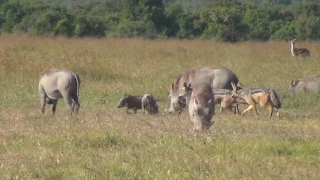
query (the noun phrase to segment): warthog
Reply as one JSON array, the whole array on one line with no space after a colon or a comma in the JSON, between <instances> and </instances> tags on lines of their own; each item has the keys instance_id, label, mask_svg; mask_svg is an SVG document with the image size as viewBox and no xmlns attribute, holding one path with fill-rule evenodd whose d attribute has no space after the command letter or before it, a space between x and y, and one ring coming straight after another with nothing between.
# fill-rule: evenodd
<instances>
[{"instance_id":1,"label":"warthog","mask_svg":"<svg viewBox=\"0 0 320 180\"><path fill-rule=\"evenodd\" d=\"M142 98L142 108L144 112L145 113L154 114L158 113L158 109L157 100L150 94L145 94Z\"/></svg>"},{"instance_id":2,"label":"warthog","mask_svg":"<svg viewBox=\"0 0 320 180\"><path fill-rule=\"evenodd\" d=\"M64 70L52 69L44 72L40 79L38 88L41 98L41 109L44 115L46 102L48 104L52 104L52 111L53 115L55 115L57 103L59 98L64 98L65 102L69 106L71 110L71 114L78 113L80 106L78 98L79 96L80 80L79 76L68 70Z\"/></svg>"},{"instance_id":3,"label":"warthog","mask_svg":"<svg viewBox=\"0 0 320 180\"><path fill-rule=\"evenodd\" d=\"M170 102L169 113L174 112L179 112L184 108L185 100L183 97L179 97L179 92L183 85L185 83L189 84L189 83L193 84L198 83L205 83L210 84L211 88L216 89L227 89L232 90L231 82L235 83L240 89L242 86L240 82L239 82L238 78L235 73L233 73L230 69L223 67L219 68L203 68L193 69L189 70L184 73L179 75L176 80L176 82L171 85L171 89L168 96Z\"/></svg>"},{"instance_id":4,"label":"warthog","mask_svg":"<svg viewBox=\"0 0 320 180\"><path fill-rule=\"evenodd\" d=\"M292 79L291 84L289 90L289 91L295 95L299 94L300 93L320 93L320 75L314 75L316 76L311 76L303 78L304 79L293 80Z\"/></svg>"},{"instance_id":5,"label":"warthog","mask_svg":"<svg viewBox=\"0 0 320 180\"><path fill-rule=\"evenodd\" d=\"M137 113L137 109L142 109L142 96L134 96L129 95L125 96L121 98L119 103L117 107L117 108L126 107L127 107L127 111L129 109L133 109L133 112L136 113Z\"/></svg>"},{"instance_id":6,"label":"warthog","mask_svg":"<svg viewBox=\"0 0 320 180\"><path fill-rule=\"evenodd\" d=\"M237 98L236 97L232 95L232 91L227 89L212 89L212 91L214 95L214 104L217 105L217 103L220 107L220 112L221 112L226 108L230 109L234 108L234 114L239 113ZM189 101L192 91L191 83L188 84L184 83L184 87L182 88L181 89L179 94L185 98L188 105Z\"/></svg>"},{"instance_id":7,"label":"warthog","mask_svg":"<svg viewBox=\"0 0 320 180\"><path fill-rule=\"evenodd\" d=\"M190 100L188 106L189 114L194 126L193 125L193 130L196 131L208 130L211 126L214 123L211 120L213 116L215 111L214 104L214 95L212 91L211 85L204 83L200 83L202 84L197 84L193 86L192 95L191 93Z\"/></svg>"}]
</instances>

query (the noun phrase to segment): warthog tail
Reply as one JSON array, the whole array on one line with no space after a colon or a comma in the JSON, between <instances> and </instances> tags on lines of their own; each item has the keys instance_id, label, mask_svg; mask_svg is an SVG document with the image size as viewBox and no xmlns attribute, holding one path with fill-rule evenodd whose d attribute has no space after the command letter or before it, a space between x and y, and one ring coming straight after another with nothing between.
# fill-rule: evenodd
<instances>
[{"instance_id":1,"label":"warthog tail","mask_svg":"<svg viewBox=\"0 0 320 180\"><path fill-rule=\"evenodd\" d=\"M74 76L76 80L77 88L77 96L79 96L79 91L80 83L78 77L75 73L72 73Z\"/></svg>"},{"instance_id":2,"label":"warthog tail","mask_svg":"<svg viewBox=\"0 0 320 180\"><path fill-rule=\"evenodd\" d=\"M273 89L270 89L270 98L272 102L277 109L280 109L281 107L281 102L277 94L276 93Z\"/></svg>"}]
</instances>

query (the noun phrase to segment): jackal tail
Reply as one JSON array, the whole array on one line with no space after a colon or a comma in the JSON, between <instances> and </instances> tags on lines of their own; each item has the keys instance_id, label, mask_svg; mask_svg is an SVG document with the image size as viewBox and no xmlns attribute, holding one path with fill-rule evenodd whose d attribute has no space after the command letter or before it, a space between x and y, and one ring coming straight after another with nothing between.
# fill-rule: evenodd
<instances>
[{"instance_id":1,"label":"jackal tail","mask_svg":"<svg viewBox=\"0 0 320 180\"><path fill-rule=\"evenodd\" d=\"M271 101L275 107L275 108L280 109L281 107L281 102L278 95L277 94L273 89L270 89L270 97Z\"/></svg>"}]
</instances>

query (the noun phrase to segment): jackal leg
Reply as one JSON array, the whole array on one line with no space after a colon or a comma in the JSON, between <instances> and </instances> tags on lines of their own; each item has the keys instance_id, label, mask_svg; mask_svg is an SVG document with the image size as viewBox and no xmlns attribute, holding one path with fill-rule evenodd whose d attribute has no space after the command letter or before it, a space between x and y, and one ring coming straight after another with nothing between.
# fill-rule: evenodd
<instances>
[{"instance_id":1,"label":"jackal leg","mask_svg":"<svg viewBox=\"0 0 320 180\"><path fill-rule=\"evenodd\" d=\"M258 116L257 109L256 110L256 105L254 104L250 104L252 105L248 105L250 106L242 112L242 116L247 112L251 110L252 108L253 110L256 115L257 116Z\"/></svg>"},{"instance_id":2,"label":"jackal leg","mask_svg":"<svg viewBox=\"0 0 320 180\"><path fill-rule=\"evenodd\" d=\"M273 113L273 109L274 109L270 103L269 104L270 99L270 95L268 94L263 95L260 99L259 104L259 105L264 108L268 110L269 112L269 118L271 118Z\"/></svg>"},{"instance_id":3,"label":"jackal leg","mask_svg":"<svg viewBox=\"0 0 320 180\"><path fill-rule=\"evenodd\" d=\"M220 110L220 114L223 110L221 103L219 104Z\"/></svg>"},{"instance_id":4,"label":"jackal leg","mask_svg":"<svg viewBox=\"0 0 320 180\"><path fill-rule=\"evenodd\" d=\"M279 120L280 118L279 109L275 108L274 107L274 111L276 111L276 115L278 118Z\"/></svg>"},{"instance_id":5,"label":"jackal leg","mask_svg":"<svg viewBox=\"0 0 320 180\"><path fill-rule=\"evenodd\" d=\"M271 118L273 113L273 107L270 105L266 105L268 106L263 107L269 111L269 118Z\"/></svg>"},{"instance_id":6,"label":"jackal leg","mask_svg":"<svg viewBox=\"0 0 320 180\"><path fill-rule=\"evenodd\" d=\"M234 115L235 114L240 114L239 107L238 103L237 103L232 106L233 108Z\"/></svg>"}]
</instances>

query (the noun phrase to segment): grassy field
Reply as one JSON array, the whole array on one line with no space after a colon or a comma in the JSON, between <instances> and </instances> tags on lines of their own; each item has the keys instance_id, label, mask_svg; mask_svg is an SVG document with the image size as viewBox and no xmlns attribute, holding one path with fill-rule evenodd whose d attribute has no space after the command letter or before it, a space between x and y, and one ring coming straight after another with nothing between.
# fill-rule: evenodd
<instances>
[{"instance_id":1,"label":"grassy field","mask_svg":"<svg viewBox=\"0 0 320 180\"><path fill-rule=\"evenodd\" d=\"M233 44L209 41L171 40L111 39L98 39L30 38L22 36L0 37L0 179L320 179L320 95L306 95L296 98L287 93L291 80L320 73L320 55L317 51L320 47L320 43L304 42L297 42L297 47L307 47L311 52L311 59L295 58L291 56L289 42L248 42ZM159 104L161 113L167 106L167 92L178 74L195 67L219 67L225 66L233 70L245 87L256 87L263 86L275 88L282 100L281 119L267 119L267 110L259 109L260 115L257 119L251 111L242 117L229 112L217 113L214 117L215 124L209 132L195 134L191 131L192 125L186 111L179 116L162 113L154 116L145 115L139 111L138 114L127 114L125 109L116 108L118 101L124 94L139 95L150 93L164 101ZM80 92L80 113L76 116L70 116L66 105L61 99L58 104L56 117L51 117L51 107L47 107L45 116L41 116L39 95L37 89L39 78L43 70L52 68L71 69L79 75L82 82ZM241 111L247 106L240 106Z\"/></svg>"}]
</instances>

